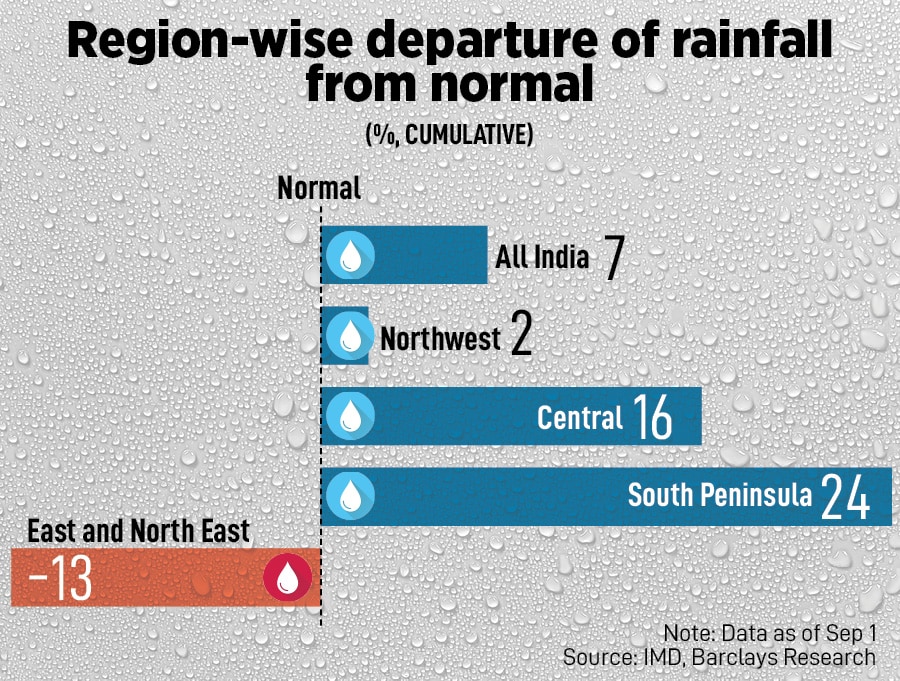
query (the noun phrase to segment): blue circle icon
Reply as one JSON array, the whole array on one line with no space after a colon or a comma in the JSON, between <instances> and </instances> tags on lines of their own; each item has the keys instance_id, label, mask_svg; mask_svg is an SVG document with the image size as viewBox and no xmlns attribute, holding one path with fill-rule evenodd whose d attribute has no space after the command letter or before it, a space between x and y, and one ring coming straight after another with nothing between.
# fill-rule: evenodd
<instances>
[{"instance_id":1,"label":"blue circle icon","mask_svg":"<svg viewBox=\"0 0 900 681\"><path fill-rule=\"evenodd\" d=\"M370 480L360 472L342 472L334 477L329 483L326 490L326 502L330 510L341 519L353 521L358 520L368 514L374 505L375 499L375 490Z\"/></svg>"},{"instance_id":2,"label":"blue circle icon","mask_svg":"<svg viewBox=\"0 0 900 681\"><path fill-rule=\"evenodd\" d=\"M341 392L330 401L327 407L325 416L328 427L338 438L349 441L355 441L367 435L373 427L375 419L375 410L371 402L364 394L357 392Z\"/></svg>"},{"instance_id":3,"label":"blue circle icon","mask_svg":"<svg viewBox=\"0 0 900 681\"><path fill-rule=\"evenodd\" d=\"M370 240L364 235L355 231L346 231L338 234L330 240L326 250L326 261L329 268L337 277L347 280L359 280L369 273L375 263L375 250Z\"/></svg>"},{"instance_id":4,"label":"blue circle icon","mask_svg":"<svg viewBox=\"0 0 900 681\"><path fill-rule=\"evenodd\" d=\"M329 348L335 356L346 361L353 361L366 356L374 341L375 331L370 321L364 314L354 311L346 311L336 315L329 323L326 330L326 342Z\"/></svg>"}]
</instances>

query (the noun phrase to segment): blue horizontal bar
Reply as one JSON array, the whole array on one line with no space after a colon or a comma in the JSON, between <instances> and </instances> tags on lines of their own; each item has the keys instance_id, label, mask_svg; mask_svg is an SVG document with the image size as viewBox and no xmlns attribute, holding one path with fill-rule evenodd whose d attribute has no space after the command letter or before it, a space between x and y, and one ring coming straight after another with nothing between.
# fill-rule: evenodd
<instances>
[{"instance_id":1,"label":"blue horizontal bar","mask_svg":"<svg viewBox=\"0 0 900 681\"><path fill-rule=\"evenodd\" d=\"M326 415L322 430L323 445L701 445L701 389L692 387L665 387L643 388L606 387L588 388L486 387L356 388L344 389L329 387L321 391ZM341 437L334 418L329 418L329 405L333 399L344 400L348 391L362 394L374 407L374 421L368 433L351 441ZM655 434L653 415L661 401L671 423L669 433L664 417L657 417ZM566 427L557 429L555 418L564 418ZM644 395L643 408L634 401Z\"/></svg>"},{"instance_id":2,"label":"blue horizontal bar","mask_svg":"<svg viewBox=\"0 0 900 681\"><path fill-rule=\"evenodd\" d=\"M326 284L486 284L488 263L487 226L323 226L322 231L322 281ZM371 244L373 251L371 269L363 268L366 273L356 278L343 278L336 273L334 259L328 257L331 241L349 232L361 233Z\"/></svg>"},{"instance_id":3,"label":"blue horizontal bar","mask_svg":"<svg viewBox=\"0 0 900 681\"><path fill-rule=\"evenodd\" d=\"M850 526L890 526L892 522L892 470L888 468L745 468L365 468L351 469L327 468L323 470L323 494L334 477L347 470L365 475L372 484L375 500L368 514L357 520L341 520L326 503L323 509L324 526L360 525L375 526ZM668 505L645 506L647 490L652 490L658 504L663 494L658 490L669 490ZM747 505L744 490L752 502L758 488L764 504L770 489L774 505ZM708 490L723 490L725 505L716 504L716 495L703 497ZM673 487L680 492L681 505L674 505ZM849 506L869 506L864 516ZM823 518L827 509L834 518ZM808 500L809 506L795 505Z\"/></svg>"}]
</instances>

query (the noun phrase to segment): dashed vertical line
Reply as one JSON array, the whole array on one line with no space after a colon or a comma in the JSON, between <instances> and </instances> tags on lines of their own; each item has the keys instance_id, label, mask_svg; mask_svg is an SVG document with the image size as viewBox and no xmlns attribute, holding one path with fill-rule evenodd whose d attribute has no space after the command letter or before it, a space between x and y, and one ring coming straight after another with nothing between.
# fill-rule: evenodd
<instances>
[{"instance_id":1,"label":"dashed vertical line","mask_svg":"<svg viewBox=\"0 0 900 681\"><path fill-rule=\"evenodd\" d=\"M323 207L320 203L319 210L319 272L320 276L319 295L319 313L320 327L319 350L319 493L319 575L320 579L319 594L320 609L319 626L323 626L324 603L323 598L323 505L324 501L323 478L323 446L322 441L324 425L324 416L322 400L323 394L323 347L324 339L323 318L324 306L323 265L323 237L322 233L323 219Z\"/></svg>"}]
</instances>

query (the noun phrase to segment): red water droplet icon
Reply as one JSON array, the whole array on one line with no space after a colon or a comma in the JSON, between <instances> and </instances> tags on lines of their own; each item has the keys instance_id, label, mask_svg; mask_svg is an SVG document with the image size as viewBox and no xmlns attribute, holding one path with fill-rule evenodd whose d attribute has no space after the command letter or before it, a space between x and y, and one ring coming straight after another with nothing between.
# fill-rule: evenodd
<instances>
[{"instance_id":1,"label":"red water droplet icon","mask_svg":"<svg viewBox=\"0 0 900 681\"><path fill-rule=\"evenodd\" d=\"M310 589L312 582L312 570L307 561L301 557L291 553L282 553L272 558L267 564L263 574L264 585L271 596L281 601L294 601L305 595Z\"/></svg>"}]
</instances>

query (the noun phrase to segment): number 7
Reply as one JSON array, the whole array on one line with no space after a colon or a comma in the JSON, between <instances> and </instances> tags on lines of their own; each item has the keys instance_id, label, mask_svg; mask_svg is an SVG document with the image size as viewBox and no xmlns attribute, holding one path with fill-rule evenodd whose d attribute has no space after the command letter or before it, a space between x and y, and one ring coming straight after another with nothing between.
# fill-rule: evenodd
<instances>
[{"instance_id":1,"label":"number 7","mask_svg":"<svg viewBox=\"0 0 900 681\"><path fill-rule=\"evenodd\" d=\"M609 280L613 280L615 275L621 252L624 244L625 236L623 235L606 235L604 240L614 240L618 242L611 266L607 278Z\"/></svg>"}]
</instances>

